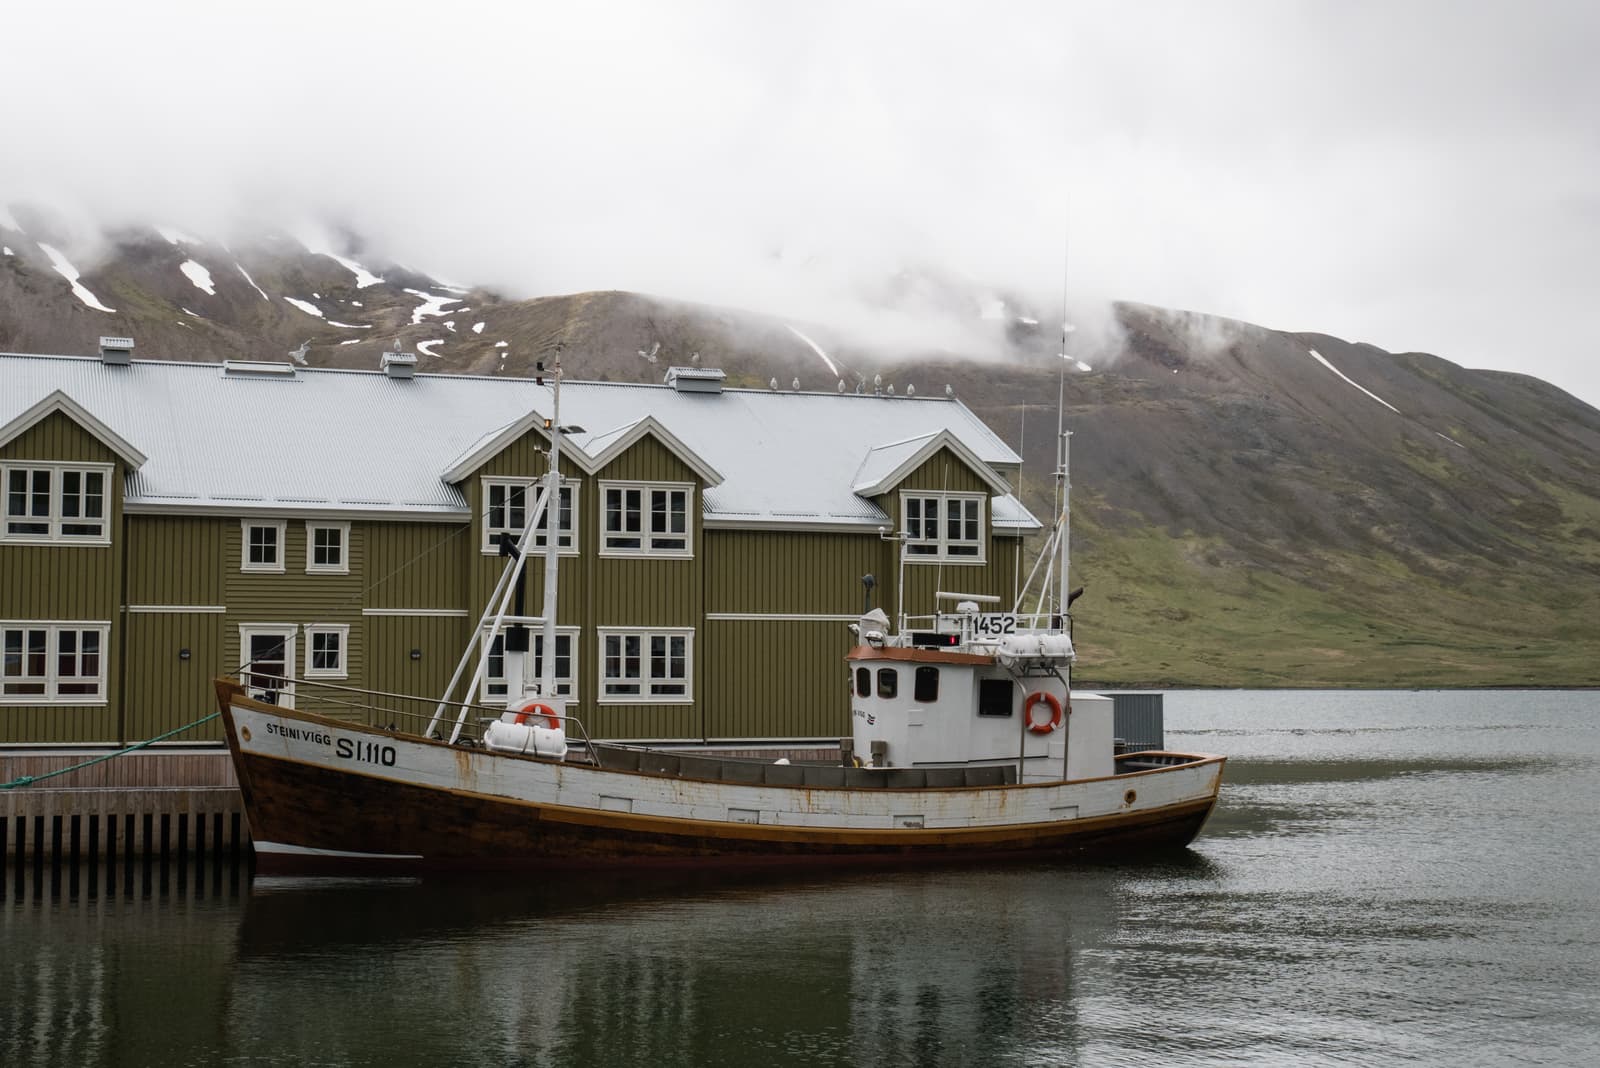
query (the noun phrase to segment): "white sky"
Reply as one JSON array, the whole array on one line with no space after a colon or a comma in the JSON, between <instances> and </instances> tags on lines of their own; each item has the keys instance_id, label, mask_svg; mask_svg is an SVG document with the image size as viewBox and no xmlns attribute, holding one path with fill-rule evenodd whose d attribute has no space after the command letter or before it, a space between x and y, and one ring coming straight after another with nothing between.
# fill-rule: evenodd
<instances>
[{"instance_id":1,"label":"white sky","mask_svg":"<svg viewBox=\"0 0 1600 1068\"><path fill-rule=\"evenodd\" d=\"M156 222L217 234L250 222L346 221L392 257L454 280L492 284L517 297L604 287L634 289L824 321L851 319L903 266L1010 288L1059 305L1065 243L1072 293L1205 311L1538 375L1600 406L1600 356L1582 318L1600 292L1600 4L1584 2L1111 2L546 4L285 2L253 6L124 2L14 5L5 15L0 61L11 89L0 109L0 200L50 199L98 219Z\"/></svg>"}]
</instances>

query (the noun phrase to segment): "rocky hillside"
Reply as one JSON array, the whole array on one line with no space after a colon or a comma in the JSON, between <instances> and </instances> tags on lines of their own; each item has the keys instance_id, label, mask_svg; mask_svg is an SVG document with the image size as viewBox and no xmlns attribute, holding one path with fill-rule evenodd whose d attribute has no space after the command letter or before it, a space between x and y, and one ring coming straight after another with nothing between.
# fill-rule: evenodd
<instances>
[{"instance_id":1,"label":"rocky hillside","mask_svg":"<svg viewBox=\"0 0 1600 1068\"><path fill-rule=\"evenodd\" d=\"M1058 390L1073 434L1074 580L1089 587L1076 610L1083 676L1120 684L1280 686L1600 685L1600 413L1546 383L1518 375L1464 369L1443 359L1138 305L1118 305L1113 329L1062 369L1057 342L1015 306L1006 310L1007 357L871 350L826 327L614 291L514 301L484 290L459 288L349 249L314 251L285 236L230 248L170 231L125 230L90 257L51 231L49 220L14 211L0 217L0 351L91 352L99 334L132 335L141 358L302 360L313 366L376 367L379 353L397 342L435 372L523 374L560 341L574 377L647 381L694 357L726 369L736 385L820 388L953 390L1028 458L1023 492L1038 515L1049 515Z\"/></svg>"}]
</instances>

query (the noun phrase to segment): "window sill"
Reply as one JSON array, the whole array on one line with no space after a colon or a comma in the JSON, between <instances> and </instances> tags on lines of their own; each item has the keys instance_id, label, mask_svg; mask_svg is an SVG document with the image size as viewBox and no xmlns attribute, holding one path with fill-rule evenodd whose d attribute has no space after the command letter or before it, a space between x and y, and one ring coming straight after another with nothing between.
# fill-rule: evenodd
<instances>
[{"instance_id":1,"label":"window sill","mask_svg":"<svg viewBox=\"0 0 1600 1068\"><path fill-rule=\"evenodd\" d=\"M107 547L111 545L111 537L104 535L97 537L54 537L46 535L0 535L0 544L39 546L72 547Z\"/></svg>"}]
</instances>

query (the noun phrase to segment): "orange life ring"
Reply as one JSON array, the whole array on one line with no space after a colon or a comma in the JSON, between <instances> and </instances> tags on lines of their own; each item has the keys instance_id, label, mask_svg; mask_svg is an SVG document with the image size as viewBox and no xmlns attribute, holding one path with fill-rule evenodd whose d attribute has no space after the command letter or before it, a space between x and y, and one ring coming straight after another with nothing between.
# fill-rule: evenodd
<instances>
[{"instance_id":1,"label":"orange life ring","mask_svg":"<svg viewBox=\"0 0 1600 1068\"><path fill-rule=\"evenodd\" d=\"M1062 719L1062 706L1055 696L1047 692L1037 691L1028 697L1024 706L1024 717L1028 730L1034 733L1045 734L1051 733L1060 726ZM1047 704L1051 711L1051 718L1046 722L1036 721L1031 714L1034 706L1041 703Z\"/></svg>"},{"instance_id":2,"label":"orange life ring","mask_svg":"<svg viewBox=\"0 0 1600 1068\"><path fill-rule=\"evenodd\" d=\"M562 729L561 720L553 708L547 705L534 701L523 704L518 710L514 722L519 725L526 724L530 717L543 716L547 718L550 728L558 730Z\"/></svg>"}]
</instances>

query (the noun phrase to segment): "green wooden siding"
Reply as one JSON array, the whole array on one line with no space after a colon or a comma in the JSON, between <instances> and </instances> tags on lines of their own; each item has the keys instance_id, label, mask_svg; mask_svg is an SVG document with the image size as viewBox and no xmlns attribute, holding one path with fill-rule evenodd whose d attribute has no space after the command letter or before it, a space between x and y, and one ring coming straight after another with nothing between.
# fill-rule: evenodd
<instances>
[{"instance_id":1,"label":"green wooden siding","mask_svg":"<svg viewBox=\"0 0 1600 1068\"><path fill-rule=\"evenodd\" d=\"M127 658L125 740L131 742L149 738L216 711L216 698L212 683L225 661L224 620L220 613L166 613L134 612L124 616L127 639ZM220 741L224 738L219 719L180 735L181 742ZM187 648L190 659L182 659L180 653Z\"/></svg>"},{"instance_id":2,"label":"green wooden siding","mask_svg":"<svg viewBox=\"0 0 1600 1068\"><path fill-rule=\"evenodd\" d=\"M707 620L702 635L711 655L704 678L702 701L706 714L708 739L794 738L840 738L850 733L848 675L844 658L854 640L844 621L787 621Z\"/></svg>"},{"instance_id":3,"label":"green wooden siding","mask_svg":"<svg viewBox=\"0 0 1600 1068\"><path fill-rule=\"evenodd\" d=\"M882 607L894 584L895 543L881 538L873 528L853 533L827 533L712 529L708 534L706 573L706 612L715 613L858 614L864 606L862 576L872 574L877 582L871 598L874 607Z\"/></svg>"},{"instance_id":4,"label":"green wooden siding","mask_svg":"<svg viewBox=\"0 0 1600 1068\"><path fill-rule=\"evenodd\" d=\"M18 621L108 623L110 627L103 655L106 675L105 703L94 705L0 705L0 742L107 743L118 741L122 670L120 609L124 577L123 490L126 467L111 449L64 413L54 412L0 448L0 460L45 463L89 463L114 465L107 479L109 546L67 545L0 545L0 619Z\"/></svg>"},{"instance_id":5,"label":"green wooden siding","mask_svg":"<svg viewBox=\"0 0 1600 1068\"><path fill-rule=\"evenodd\" d=\"M388 718L378 718L379 726L393 722L402 729L421 730L446 686L458 662L474 620L460 617L413 616L370 616L365 619L363 644L367 652L367 686L391 694L416 696L415 701L385 697L374 700L376 707L390 714ZM449 709L446 714L453 720L458 710ZM410 657L412 649L421 654L417 660ZM480 713L468 713L475 720Z\"/></svg>"},{"instance_id":6,"label":"green wooden siding","mask_svg":"<svg viewBox=\"0 0 1600 1068\"><path fill-rule=\"evenodd\" d=\"M358 525L364 542L367 566L361 607L386 610L421 609L473 609L467 598L468 567L475 562L480 527L462 523L372 522L353 523L352 538Z\"/></svg>"},{"instance_id":7,"label":"green wooden siding","mask_svg":"<svg viewBox=\"0 0 1600 1068\"><path fill-rule=\"evenodd\" d=\"M238 529L238 520L219 517L132 515L126 526L128 553L128 605L219 606L224 604L224 569L228 526Z\"/></svg>"}]
</instances>

